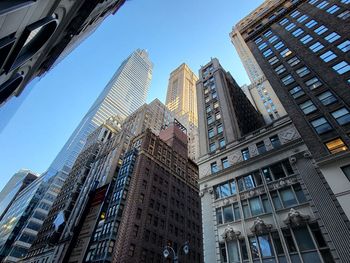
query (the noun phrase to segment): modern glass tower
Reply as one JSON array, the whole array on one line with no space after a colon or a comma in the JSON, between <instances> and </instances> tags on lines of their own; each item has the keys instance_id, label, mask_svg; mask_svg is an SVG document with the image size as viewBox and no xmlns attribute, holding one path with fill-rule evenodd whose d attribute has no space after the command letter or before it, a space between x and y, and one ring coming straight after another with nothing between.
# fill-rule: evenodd
<instances>
[{"instance_id":1,"label":"modern glass tower","mask_svg":"<svg viewBox=\"0 0 350 263\"><path fill-rule=\"evenodd\" d=\"M136 110L145 103L152 76L152 71L153 65L149 58L148 54L146 50L137 49L123 62L97 99L84 117L52 163L50 167L59 171L64 167L71 168L84 145L88 135L108 119L110 116L117 115L124 118Z\"/></svg>"}]
</instances>

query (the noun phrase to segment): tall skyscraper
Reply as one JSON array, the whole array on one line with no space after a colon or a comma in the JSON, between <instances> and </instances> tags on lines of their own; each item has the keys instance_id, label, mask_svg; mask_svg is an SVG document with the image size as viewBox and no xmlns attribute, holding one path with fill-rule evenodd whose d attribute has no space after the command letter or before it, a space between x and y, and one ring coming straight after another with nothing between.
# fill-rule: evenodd
<instances>
[{"instance_id":1,"label":"tall skyscraper","mask_svg":"<svg viewBox=\"0 0 350 263\"><path fill-rule=\"evenodd\" d=\"M21 169L11 177L11 178L0 193L0 219L1 221L2 217L18 194L37 178L38 175L29 170L25 169Z\"/></svg>"},{"instance_id":2,"label":"tall skyscraper","mask_svg":"<svg viewBox=\"0 0 350 263\"><path fill-rule=\"evenodd\" d=\"M243 89L246 95L251 99L253 104L262 114L266 123L270 123L274 120L286 115L286 112L279 99L276 95L270 84L253 55L244 41L238 29L234 27L230 34L231 40L235 47L238 54L239 55L249 77L251 84Z\"/></svg>"},{"instance_id":3,"label":"tall skyscraper","mask_svg":"<svg viewBox=\"0 0 350 263\"><path fill-rule=\"evenodd\" d=\"M200 136L200 158L206 155L211 155L220 149L224 149L241 137L261 127L265 124L262 116L252 105L241 89L233 78L230 73L225 71L220 64L218 59L214 58L200 70L200 78L197 84L197 89L198 99L198 111L200 120L199 124ZM206 124L201 120L206 119ZM225 125L222 124L225 120Z\"/></svg>"},{"instance_id":4,"label":"tall skyscraper","mask_svg":"<svg viewBox=\"0 0 350 263\"><path fill-rule=\"evenodd\" d=\"M183 63L176 69L170 74L169 82L167 92L166 100L166 104L169 110L173 112L176 119L177 119L186 127L188 135L188 145L189 157L194 160L198 159L199 152L198 133L198 120L197 105L196 86L196 82L198 78L187 65Z\"/></svg>"},{"instance_id":5,"label":"tall skyscraper","mask_svg":"<svg viewBox=\"0 0 350 263\"><path fill-rule=\"evenodd\" d=\"M350 262L350 256L347 238L349 234L350 202L350 150L350 94L349 90L350 76L350 61L349 57L350 45L349 35L350 31L349 23L350 15L348 0L332 1L311 0L305 1L276 1L268 0L236 25L244 41L265 75L305 142L322 174L317 177L305 177L305 182L316 203L322 203L317 212L324 217L325 226L329 231L329 235L333 240L340 259L344 262ZM327 189L328 195L320 193Z\"/></svg>"},{"instance_id":6,"label":"tall skyscraper","mask_svg":"<svg viewBox=\"0 0 350 263\"><path fill-rule=\"evenodd\" d=\"M202 207L204 254L205 262L323 262L349 262L345 258L349 250L342 250L349 245L350 234L342 217L321 181L321 175L300 135L288 116L279 119L266 126L254 125L254 121L259 124L259 118L246 98L239 87L225 84L225 72L215 58L200 70L197 92L198 97L201 156L198 162L200 192ZM211 79L216 88L210 92L214 95L209 95L204 84ZM215 114L211 109L217 104L216 111L223 116L213 121ZM340 225L334 225L328 221L332 219ZM339 246L339 240L343 240L343 245ZM228 143L220 145L222 140ZM229 92L236 91L236 95ZM323 213L328 209L328 214Z\"/></svg>"},{"instance_id":7,"label":"tall skyscraper","mask_svg":"<svg viewBox=\"0 0 350 263\"><path fill-rule=\"evenodd\" d=\"M131 54L121 65L116 72L77 127L51 165L51 168L59 171L65 166L69 169L72 167L76 159L83 148L89 134L95 130L111 116L117 115L124 119L146 102L149 87L151 82L153 65L149 58L146 50L138 49Z\"/></svg>"}]
</instances>

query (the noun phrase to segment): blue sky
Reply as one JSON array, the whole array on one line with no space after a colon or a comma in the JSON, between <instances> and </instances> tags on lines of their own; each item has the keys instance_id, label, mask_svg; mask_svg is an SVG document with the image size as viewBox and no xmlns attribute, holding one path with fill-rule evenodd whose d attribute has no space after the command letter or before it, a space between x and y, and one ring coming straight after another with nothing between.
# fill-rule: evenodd
<instances>
[{"instance_id":1,"label":"blue sky","mask_svg":"<svg viewBox=\"0 0 350 263\"><path fill-rule=\"evenodd\" d=\"M230 0L179 0L175 1L165 0L130 0L125 3L116 15L108 17L95 33L86 40L64 60L41 79L35 86L12 119L0 135L0 190L9 178L20 168L27 168L39 173L45 171L51 163L72 132L109 80L122 61L134 50L138 48L147 49L154 64L153 77L148 99L150 101L157 97L164 102L170 72L185 61L197 75L200 65L206 64L213 57L217 57L225 69L230 71L240 85L250 82L229 38L229 34L233 25L263 2L263 0L238 1Z\"/></svg>"}]
</instances>

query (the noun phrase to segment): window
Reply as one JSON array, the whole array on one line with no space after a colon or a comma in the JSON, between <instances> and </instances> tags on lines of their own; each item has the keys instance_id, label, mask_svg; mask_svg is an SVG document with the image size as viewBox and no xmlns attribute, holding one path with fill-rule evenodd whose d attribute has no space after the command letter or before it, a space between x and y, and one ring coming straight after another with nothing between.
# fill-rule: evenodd
<instances>
[{"instance_id":1,"label":"window","mask_svg":"<svg viewBox=\"0 0 350 263\"><path fill-rule=\"evenodd\" d=\"M232 207L230 204L229 206L227 206L223 207L224 223L225 221L225 223L234 221L234 217Z\"/></svg>"},{"instance_id":2,"label":"window","mask_svg":"<svg viewBox=\"0 0 350 263\"><path fill-rule=\"evenodd\" d=\"M223 138L219 140L219 144L220 148L221 148L225 147L226 143L225 144L225 139Z\"/></svg>"},{"instance_id":3,"label":"window","mask_svg":"<svg viewBox=\"0 0 350 263\"><path fill-rule=\"evenodd\" d=\"M298 98L303 95L305 94L301 87L299 86L297 86L295 87L289 91L292 96L294 99Z\"/></svg>"},{"instance_id":4,"label":"window","mask_svg":"<svg viewBox=\"0 0 350 263\"><path fill-rule=\"evenodd\" d=\"M328 62L336 58L338 56L336 55L330 50L326 52L321 55L320 54L320 58L325 62Z\"/></svg>"},{"instance_id":5,"label":"window","mask_svg":"<svg viewBox=\"0 0 350 263\"><path fill-rule=\"evenodd\" d=\"M221 160L221 161L223 169L225 169L229 167L230 165L227 157L226 157L222 159Z\"/></svg>"},{"instance_id":6,"label":"window","mask_svg":"<svg viewBox=\"0 0 350 263\"><path fill-rule=\"evenodd\" d=\"M219 107L219 102L216 101L214 104L214 109L218 109Z\"/></svg>"},{"instance_id":7,"label":"window","mask_svg":"<svg viewBox=\"0 0 350 263\"><path fill-rule=\"evenodd\" d=\"M279 23L280 25L284 25L289 22L289 19L287 18L282 19Z\"/></svg>"},{"instance_id":8,"label":"window","mask_svg":"<svg viewBox=\"0 0 350 263\"><path fill-rule=\"evenodd\" d=\"M340 2L344 4L350 4L350 0L341 0Z\"/></svg>"},{"instance_id":9,"label":"window","mask_svg":"<svg viewBox=\"0 0 350 263\"><path fill-rule=\"evenodd\" d=\"M343 151L347 150L348 148L340 138L338 138L326 143L327 150L328 149L332 155L333 154Z\"/></svg>"},{"instance_id":10,"label":"window","mask_svg":"<svg viewBox=\"0 0 350 263\"><path fill-rule=\"evenodd\" d=\"M268 60L268 61L270 64L271 65L277 64L276 63L280 60L275 56Z\"/></svg>"},{"instance_id":11,"label":"window","mask_svg":"<svg viewBox=\"0 0 350 263\"><path fill-rule=\"evenodd\" d=\"M350 17L350 11L348 10L347 10L343 12L338 15L337 17L343 20L345 20Z\"/></svg>"},{"instance_id":12,"label":"window","mask_svg":"<svg viewBox=\"0 0 350 263\"><path fill-rule=\"evenodd\" d=\"M269 40L270 43L272 43L278 40L278 38L275 34L274 36L272 36Z\"/></svg>"},{"instance_id":13,"label":"window","mask_svg":"<svg viewBox=\"0 0 350 263\"><path fill-rule=\"evenodd\" d=\"M285 69L284 65L279 65L279 66L275 68L275 71L278 75L281 74L286 71L286 67Z\"/></svg>"},{"instance_id":14,"label":"window","mask_svg":"<svg viewBox=\"0 0 350 263\"><path fill-rule=\"evenodd\" d=\"M324 44L323 46L320 42L317 42L315 43L308 48L315 53L324 48Z\"/></svg>"},{"instance_id":15,"label":"window","mask_svg":"<svg viewBox=\"0 0 350 263\"><path fill-rule=\"evenodd\" d=\"M316 24L317 26L317 22L314 20L310 20L309 22L305 24L307 28L311 28L315 26Z\"/></svg>"},{"instance_id":16,"label":"window","mask_svg":"<svg viewBox=\"0 0 350 263\"><path fill-rule=\"evenodd\" d=\"M313 5L314 4L319 0L309 0L309 3Z\"/></svg>"},{"instance_id":17,"label":"window","mask_svg":"<svg viewBox=\"0 0 350 263\"><path fill-rule=\"evenodd\" d=\"M210 152L214 152L216 149L216 144L215 143L211 143L210 146Z\"/></svg>"},{"instance_id":18,"label":"window","mask_svg":"<svg viewBox=\"0 0 350 263\"><path fill-rule=\"evenodd\" d=\"M214 92L212 94L212 99L213 99L217 98L217 94L218 93Z\"/></svg>"},{"instance_id":19,"label":"window","mask_svg":"<svg viewBox=\"0 0 350 263\"><path fill-rule=\"evenodd\" d=\"M259 215L263 213L263 210L261 202L259 197L257 197L249 199L249 202L251 211L251 215L254 216Z\"/></svg>"},{"instance_id":20,"label":"window","mask_svg":"<svg viewBox=\"0 0 350 263\"><path fill-rule=\"evenodd\" d=\"M286 188L288 189L280 190L280 192L279 190L282 201L284 207L290 207L296 205L297 203L296 199L293 192L290 188Z\"/></svg>"},{"instance_id":21,"label":"window","mask_svg":"<svg viewBox=\"0 0 350 263\"><path fill-rule=\"evenodd\" d=\"M309 74L310 72L310 70L306 67L304 65L304 67L297 69L296 72L299 76L299 77L303 77Z\"/></svg>"},{"instance_id":22,"label":"window","mask_svg":"<svg viewBox=\"0 0 350 263\"><path fill-rule=\"evenodd\" d=\"M316 77L313 78L305 82L306 86L312 90L322 85L322 84L318 78Z\"/></svg>"},{"instance_id":23,"label":"window","mask_svg":"<svg viewBox=\"0 0 350 263\"><path fill-rule=\"evenodd\" d=\"M219 134L223 132L223 128L222 124L219 124L217 127L217 133Z\"/></svg>"},{"instance_id":24,"label":"window","mask_svg":"<svg viewBox=\"0 0 350 263\"><path fill-rule=\"evenodd\" d=\"M328 1L322 1L321 3L316 6L316 7L320 9L324 9L325 7L329 5Z\"/></svg>"},{"instance_id":25,"label":"window","mask_svg":"<svg viewBox=\"0 0 350 263\"><path fill-rule=\"evenodd\" d=\"M300 11L296 10L294 12L289 15L294 18L300 15Z\"/></svg>"},{"instance_id":26,"label":"window","mask_svg":"<svg viewBox=\"0 0 350 263\"><path fill-rule=\"evenodd\" d=\"M262 154L266 152L266 147L264 143L264 141L260 141L262 142L259 142L256 144L258 152L260 153L258 154Z\"/></svg>"},{"instance_id":27,"label":"window","mask_svg":"<svg viewBox=\"0 0 350 263\"><path fill-rule=\"evenodd\" d=\"M297 37L304 33L304 31L300 28L299 28L295 30L292 34L294 37Z\"/></svg>"},{"instance_id":28,"label":"window","mask_svg":"<svg viewBox=\"0 0 350 263\"><path fill-rule=\"evenodd\" d=\"M290 48L287 48L283 50L280 54L282 57L286 57L290 55L291 54L293 53L288 49Z\"/></svg>"},{"instance_id":29,"label":"window","mask_svg":"<svg viewBox=\"0 0 350 263\"><path fill-rule=\"evenodd\" d=\"M349 71L350 69L350 65L345 61L343 61L339 63L334 66L333 67L333 68L337 73L341 75Z\"/></svg>"},{"instance_id":30,"label":"window","mask_svg":"<svg viewBox=\"0 0 350 263\"><path fill-rule=\"evenodd\" d=\"M307 15L303 15L296 20L300 23L301 23L308 19L309 17Z\"/></svg>"},{"instance_id":31,"label":"window","mask_svg":"<svg viewBox=\"0 0 350 263\"><path fill-rule=\"evenodd\" d=\"M271 54L272 56L272 50L271 49L267 49L267 50L263 52L263 56L266 57L270 56Z\"/></svg>"},{"instance_id":32,"label":"window","mask_svg":"<svg viewBox=\"0 0 350 263\"><path fill-rule=\"evenodd\" d=\"M222 119L221 118L221 116L220 112L217 112L215 115L215 119L218 120Z\"/></svg>"},{"instance_id":33,"label":"window","mask_svg":"<svg viewBox=\"0 0 350 263\"><path fill-rule=\"evenodd\" d=\"M212 129L209 129L208 133L208 137L211 138L215 136L214 128L210 128Z\"/></svg>"},{"instance_id":34,"label":"window","mask_svg":"<svg viewBox=\"0 0 350 263\"><path fill-rule=\"evenodd\" d=\"M337 5L334 5L332 6L325 11L329 13L332 14L333 14L339 10L341 8Z\"/></svg>"},{"instance_id":35,"label":"window","mask_svg":"<svg viewBox=\"0 0 350 263\"><path fill-rule=\"evenodd\" d=\"M348 40L345 41L337 46L337 48L341 50L343 52L348 52L350 49L350 41Z\"/></svg>"},{"instance_id":36,"label":"window","mask_svg":"<svg viewBox=\"0 0 350 263\"><path fill-rule=\"evenodd\" d=\"M317 110L316 106L313 104L311 100L307 100L307 101L299 105L300 109L304 112L305 115L309 114Z\"/></svg>"},{"instance_id":37,"label":"window","mask_svg":"<svg viewBox=\"0 0 350 263\"><path fill-rule=\"evenodd\" d=\"M263 43L258 46L259 50L262 50L266 48L267 46L267 44L265 42Z\"/></svg>"},{"instance_id":38,"label":"window","mask_svg":"<svg viewBox=\"0 0 350 263\"><path fill-rule=\"evenodd\" d=\"M321 35L327 31L328 31L328 28L326 26L322 25L321 26L315 29L314 32L318 34L319 35Z\"/></svg>"},{"instance_id":39,"label":"window","mask_svg":"<svg viewBox=\"0 0 350 263\"><path fill-rule=\"evenodd\" d=\"M257 37L259 38L255 39L255 43L258 44L262 41L262 38L261 37Z\"/></svg>"},{"instance_id":40,"label":"window","mask_svg":"<svg viewBox=\"0 0 350 263\"><path fill-rule=\"evenodd\" d=\"M350 122L350 115L349 110L344 107L343 107L331 113L334 118L335 118L339 125L344 125Z\"/></svg>"},{"instance_id":41,"label":"window","mask_svg":"<svg viewBox=\"0 0 350 263\"><path fill-rule=\"evenodd\" d=\"M212 109L211 108L209 105L207 108L206 106L206 112L209 113L210 113Z\"/></svg>"},{"instance_id":42,"label":"window","mask_svg":"<svg viewBox=\"0 0 350 263\"><path fill-rule=\"evenodd\" d=\"M300 59L299 61L298 57L294 57L292 58L287 61L289 65L293 67L294 66L300 63Z\"/></svg>"},{"instance_id":43,"label":"window","mask_svg":"<svg viewBox=\"0 0 350 263\"><path fill-rule=\"evenodd\" d=\"M286 30L289 31L293 29L296 25L293 23L292 23L285 27Z\"/></svg>"},{"instance_id":44,"label":"window","mask_svg":"<svg viewBox=\"0 0 350 263\"><path fill-rule=\"evenodd\" d=\"M247 148L246 148L242 150L241 151L243 159L244 160L248 160L250 157L249 149Z\"/></svg>"},{"instance_id":45,"label":"window","mask_svg":"<svg viewBox=\"0 0 350 263\"><path fill-rule=\"evenodd\" d=\"M282 82L284 85L288 85L294 82L295 81L293 77L290 75L285 76L283 79L282 77Z\"/></svg>"},{"instance_id":46,"label":"window","mask_svg":"<svg viewBox=\"0 0 350 263\"><path fill-rule=\"evenodd\" d=\"M331 104L337 101L337 98L329 91L325 91L327 92L324 92L317 96L321 103L326 106Z\"/></svg>"},{"instance_id":47,"label":"window","mask_svg":"<svg viewBox=\"0 0 350 263\"><path fill-rule=\"evenodd\" d=\"M273 148L277 148L281 145L278 135L277 135L270 137L270 140L272 144Z\"/></svg>"},{"instance_id":48,"label":"window","mask_svg":"<svg viewBox=\"0 0 350 263\"><path fill-rule=\"evenodd\" d=\"M269 37L272 33L270 30L264 33L265 38L266 37Z\"/></svg>"},{"instance_id":49,"label":"window","mask_svg":"<svg viewBox=\"0 0 350 263\"><path fill-rule=\"evenodd\" d=\"M304 44L306 44L313 40L313 38L308 34L306 35L299 40Z\"/></svg>"},{"instance_id":50,"label":"window","mask_svg":"<svg viewBox=\"0 0 350 263\"><path fill-rule=\"evenodd\" d=\"M209 125L214 122L214 120L212 116L208 116L207 119L207 124Z\"/></svg>"},{"instance_id":51,"label":"window","mask_svg":"<svg viewBox=\"0 0 350 263\"><path fill-rule=\"evenodd\" d=\"M278 43L274 45L275 49L277 50L281 49L284 45L281 41L279 42Z\"/></svg>"},{"instance_id":52,"label":"window","mask_svg":"<svg viewBox=\"0 0 350 263\"><path fill-rule=\"evenodd\" d=\"M215 162L211 163L211 173L215 173L219 171L218 168L217 164L218 163Z\"/></svg>"},{"instance_id":53,"label":"window","mask_svg":"<svg viewBox=\"0 0 350 263\"><path fill-rule=\"evenodd\" d=\"M340 35L335 32L333 32L331 33L325 37L325 41L326 40L330 43L332 43L340 38Z\"/></svg>"},{"instance_id":54,"label":"window","mask_svg":"<svg viewBox=\"0 0 350 263\"><path fill-rule=\"evenodd\" d=\"M311 124L315 130L318 134L322 134L327 132L331 130L332 130L332 128L330 124L329 125L328 121L323 117L316 119L312 121L311 120Z\"/></svg>"}]
</instances>

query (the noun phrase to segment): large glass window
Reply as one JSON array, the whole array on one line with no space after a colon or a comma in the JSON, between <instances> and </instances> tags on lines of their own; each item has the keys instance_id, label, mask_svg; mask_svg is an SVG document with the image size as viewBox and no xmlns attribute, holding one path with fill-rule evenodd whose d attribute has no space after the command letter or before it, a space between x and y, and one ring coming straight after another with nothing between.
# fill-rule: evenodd
<instances>
[{"instance_id":1,"label":"large glass window","mask_svg":"<svg viewBox=\"0 0 350 263\"><path fill-rule=\"evenodd\" d=\"M333 140L329 142L328 142L325 144L327 148L330 152L332 154L334 154L342 151L346 151L348 148L345 144L342 139L338 138Z\"/></svg>"},{"instance_id":2,"label":"large glass window","mask_svg":"<svg viewBox=\"0 0 350 263\"><path fill-rule=\"evenodd\" d=\"M327 1L323 1L316 6L316 7L320 9L324 9L325 7L329 5L329 2Z\"/></svg>"},{"instance_id":3,"label":"large glass window","mask_svg":"<svg viewBox=\"0 0 350 263\"><path fill-rule=\"evenodd\" d=\"M316 77L314 77L305 82L306 86L312 90L322 85L321 81Z\"/></svg>"},{"instance_id":4,"label":"large glass window","mask_svg":"<svg viewBox=\"0 0 350 263\"><path fill-rule=\"evenodd\" d=\"M323 117L316 119L312 121L311 120L311 125L313 126L315 130L318 134L322 134L327 132L333 129L332 128L332 127L324 117Z\"/></svg>"},{"instance_id":5,"label":"large glass window","mask_svg":"<svg viewBox=\"0 0 350 263\"><path fill-rule=\"evenodd\" d=\"M211 173L215 173L218 172L218 167L216 162L212 162L214 163L211 163Z\"/></svg>"},{"instance_id":6,"label":"large glass window","mask_svg":"<svg viewBox=\"0 0 350 263\"><path fill-rule=\"evenodd\" d=\"M286 67L285 69L284 65L279 65L279 66L275 68L275 71L277 74L281 74L286 71Z\"/></svg>"},{"instance_id":7,"label":"large glass window","mask_svg":"<svg viewBox=\"0 0 350 263\"><path fill-rule=\"evenodd\" d=\"M348 109L344 107L343 107L331 113L334 118L335 118L339 125L344 125L350 122L350 114Z\"/></svg>"},{"instance_id":8,"label":"large glass window","mask_svg":"<svg viewBox=\"0 0 350 263\"><path fill-rule=\"evenodd\" d=\"M260 141L262 142L259 142L256 144L258 152L260 153L258 154L262 154L266 152L266 147L264 141Z\"/></svg>"},{"instance_id":9,"label":"large glass window","mask_svg":"<svg viewBox=\"0 0 350 263\"><path fill-rule=\"evenodd\" d=\"M305 65L304 67L297 69L296 72L299 76L299 77L303 77L309 74L310 72L310 71Z\"/></svg>"},{"instance_id":10,"label":"large glass window","mask_svg":"<svg viewBox=\"0 0 350 263\"><path fill-rule=\"evenodd\" d=\"M332 43L340 38L340 35L335 32L333 32L331 33L325 37L325 41L326 40L330 43Z\"/></svg>"},{"instance_id":11,"label":"large glass window","mask_svg":"<svg viewBox=\"0 0 350 263\"><path fill-rule=\"evenodd\" d=\"M209 146L209 148L210 152L214 152L216 149L216 144L215 143L211 143Z\"/></svg>"},{"instance_id":12,"label":"large glass window","mask_svg":"<svg viewBox=\"0 0 350 263\"><path fill-rule=\"evenodd\" d=\"M300 63L300 62L299 58L295 56L296 57L293 57L287 61L290 66L292 67Z\"/></svg>"},{"instance_id":13,"label":"large glass window","mask_svg":"<svg viewBox=\"0 0 350 263\"><path fill-rule=\"evenodd\" d=\"M273 148L277 148L281 145L278 135L277 135L270 137L271 145L272 143Z\"/></svg>"},{"instance_id":14,"label":"large glass window","mask_svg":"<svg viewBox=\"0 0 350 263\"><path fill-rule=\"evenodd\" d=\"M217 127L217 133L219 134L223 132L223 128L222 124L219 124Z\"/></svg>"},{"instance_id":15,"label":"large glass window","mask_svg":"<svg viewBox=\"0 0 350 263\"><path fill-rule=\"evenodd\" d=\"M264 42L258 46L258 49L261 50L265 49L267 47L267 43Z\"/></svg>"},{"instance_id":16,"label":"large glass window","mask_svg":"<svg viewBox=\"0 0 350 263\"><path fill-rule=\"evenodd\" d=\"M307 26L305 27L311 28L315 26L316 24L317 26L317 22L314 20L310 20L309 22L305 24Z\"/></svg>"},{"instance_id":17,"label":"large glass window","mask_svg":"<svg viewBox=\"0 0 350 263\"><path fill-rule=\"evenodd\" d=\"M349 18L350 16L350 11L348 10L343 11L345 12L340 13L337 17L343 20L345 20Z\"/></svg>"},{"instance_id":18,"label":"large glass window","mask_svg":"<svg viewBox=\"0 0 350 263\"><path fill-rule=\"evenodd\" d=\"M285 77L281 79L283 84L286 85L288 85L294 82L295 81L293 77L290 75L289 75L285 76Z\"/></svg>"},{"instance_id":19,"label":"large glass window","mask_svg":"<svg viewBox=\"0 0 350 263\"><path fill-rule=\"evenodd\" d=\"M284 25L289 22L289 19L287 18L282 19L279 23L280 25Z\"/></svg>"},{"instance_id":20,"label":"large glass window","mask_svg":"<svg viewBox=\"0 0 350 263\"><path fill-rule=\"evenodd\" d=\"M328 62L336 58L338 56L330 50L320 55L320 57L324 62Z\"/></svg>"},{"instance_id":21,"label":"large glass window","mask_svg":"<svg viewBox=\"0 0 350 263\"><path fill-rule=\"evenodd\" d=\"M317 96L321 103L326 106L331 104L337 101L337 98L329 91L325 91L327 92L324 92Z\"/></svg>"},{"instance_id":22,"label":"large glass window","mask_svg":"<svg viewBox=\"0 0 350 263\"><path fill-rule=\"evenodd\" d=\"M209 129L208 133L208 137L211 138L215 136L214 128L210 128L212 129Z\"/></svg>"},{"instance_id":23,"label":"large glass window","mask_svg":"<svg viewBox=\"0 0 350 263\"><path fill-rule=\"evenodd\" d=\"M304 44L306 44L313 40L313 38L308 34L306 35L299 40Z\"/></svg>"},{"instance_id":24,"label":"large glass window","mask_svg":"<svg viewBox=\"0 0 350 263\"><path fill-rule=\"evenodd\" d=\"M273 57L267 61L271 64L269 65L273 65L277 63L278 61L279 63L279 59L275 56Z\"/></svg>"},{"instance_id":25,"label":"large glass window","mask_svg":"<svg viewBox=\"0 0 350 263\"><path fill-rule=\"evenodd\" d=\"M229 256L229 262L235 263L239 263L240 262L240 258L238 245L237 240L226 243L228 244L227 245L227 248Z\"/></svg>"},{"instance_id":26,"label":"large glass window","mask_svg":"<svg viewBox=\"0 0 350 263\"><path fill-rule=\"evenodd\" d=\"M325 11L329 13L332 14L333 14L337 12L340 8L339 6L334 4L335 5L333 5Z\"/></svg>"},{"instance_id":27,"label":"large glass window","mask_svg":"<svg viewBox=\"0 0 350 263\"><path fill-rule=\"evenodd\" d=\"M289 91L293 98L295 99L300 97L306 93L303 90L300 86L297 86L295 87Z\"/></svg>"},{"instance_id":28,"label":"large glass window","mask_svg":"<svg viewBox=\"0 0 350 263\"><path fill-rule=\"evenodd\" d=\"M296 29L295 31L293 31L292 35L295 37L297 37L304 33L304 32L305 31L300 28Z\"/></svg>"},{"instance_id":29,"label":"large glass window","mask_svg":"<svg viewBox=\"0 0 350 263\"><path fill-rule=\"evenodd\" d=\"M273 43L279 39L275 34L274 36L272 36L269 40L270 43Z\"/></svg>"},{"instance_id":30,"label":"large glass window","mask_svg":"<svg viewBox=\"0 0 350 263\"><path fill-rule=\"evenodd\" d=\"M321 26L315 29L314 32L318 34L319 35L321 35L327 31L328 31L328 28L326 26L322 25Z\"/></svg>"},{"instance_id":31,"label":"large glass window","mask_svg":"<svg viewBox=\"0 0 350 263\"><path fill-rule=\"evenodd\" d=\"M308 16L304 14L305 15L303 15L296 20L300 23L301 23L308 19L310 17Z\"/></svg>"},{"instance_id":32,"label":"large glass window","mask_svg":"<svg viewBox=\"0 0 350 263\"><path fill-rule=\"evenodd\" d=\"M287 48L285 49L284 50L280 52L280 54L282 57L286 57L290 55L291 54L293 53L288 49L290 48Z\"/></svg>"},{"instance_id":33,"label":"large glass window","mask_svg":"<svg viewBox=\"0 0 350 263\"><path fill-rule=\"evenodd\" d=\"M263 56L266 57L268 57L273 54L272 50L271 49L267 49L267 50L263 52Z\"/></svg>"},{"instance_id":34,"label":"large glass window","mask_svg":"<svg viewBox=\"0 0 350 263\"><path fill-rule=\"evenodd\" d=\"M223 207L224 222L226 223L234 221L234 217L232 207L230 204L229 206L227 206Z\"/></svg>"},{"instance_id":35,"label":"large glass window","mask_svg":"<svg viewBox=\"0 0 350 263\"><path fill-rule=\"evenodd\" d=\"M311 100L306 100L308 101L303 102L305 103L299 104L300 109L302 110L305 115L309 114L317 110L316 106L313 104Z\"/></svg>"},{"instance_id":36,"label":"large glass window","mask_svg":"<svg viewBox=\"0 0 350 263\"><path fill-rule=\"evenodd\" d=\"M260 235L262 236L258 236L259 244L260 251L262 258L270 257L274 256L274 254L271 241L269 235Z\"/></svg>"},{"instance_id":37,"label":"large glass window","mask_svg":"<svg viewBox=\"0 0 350 263\"><path fill-rule=\"evenodd\" d=\"M305 227L298 227L300 228L293 229L294 235L300 251L315 249L315 246L313 242L309 232L307 228Z\"/></svg>"},{"instance_id":38,"label":"large glass window","mask_svg":"<svg viewBox=\"0 0 350 263\"><path fill-rule=\"evenodd\" d=\"M225 158L221 159L223 169L225 169L229 167L230 165L228 160L226 156Z\"/></svg>"},{"instance_id":39,"label":"large glass window","mask_svg":"<svg viewBox=\"0 0 350 263\"><path fill-rule=\"evenodd\" d=\"M253 198L249 199L249 202L251 211L251 215L254 216L262 214L263 212L262 203L261 205L260 198L258 197Z\"/></svg>"},{"instance_id":40,"label":"large glass window","mask_svg":"<svg viewBox=\"0 0 350 263\"><path fill-rule=\"evenodd\" d=\"M290 24L285 27L285 28L287 31L291 31L296 25L294 23L290 23Z\"/></svg>"},{"instance_id":41,"label":"large glass window","mask_svg":"<svg viewBox=\"0 0 350 263\"><path fill-rule=\"evenodd\" d=\"M283 42L279 41L281 42L279 42L273 46L276 48L274 49L278 50L280 49L284 46Z\"/></svg>"},{"instance_id":42,"label":"large glass window","mask_svg":"<svg viewBox=\"0 0 350 263\"><path fill-rule=\"evenodd\" d=\"M315 43L309 47L310 50L315 53L319 51L324 48L324 44L323 46L320 42L317 42Z\"/></svg>"},{"instance_id":43,"label":"large glass window","mask_svg":"<svg viewBox=\"0 0 350 263\"><path fill-rule=\"evenodd\" d=\"M333 67L333 68L337 73L341 75L349 71L350 71L350 65L345 61L343 61L339 63L334 66Z\"/></svg>"},{"instance_id":44,"label":"large glass window","mask_svg":"<svg viewBox=\"0 0 350 263\"><path fill-rule=\"evenodd\" d=\"M241 151L243 160L248 160L250 157L249 149L247 148L242 150Z\"/></svg>"},{"instance_id":45,"label":"large glass window","mask_svg":"<svg viewBox=\"0 0 350 263\"><path fill-rule=\"evenodd\" d=\"M297 202L294 195L293 191L289 188L283 190L282 191L281 189L280 194L282 201L284 207L289 207L293 206L297 204Z\"/></svg>"},{"instance_id":46,"label":"large glass window","mask_svg":"<svg viewBox=\"0 0 350 263\"><path fill-rule=\"evenodd\" d=\"M343 42L336 47L341 50L343 52L348 52L350 49L350 41L348 40L347 40Z\"/></svg>"}]
</instances>

